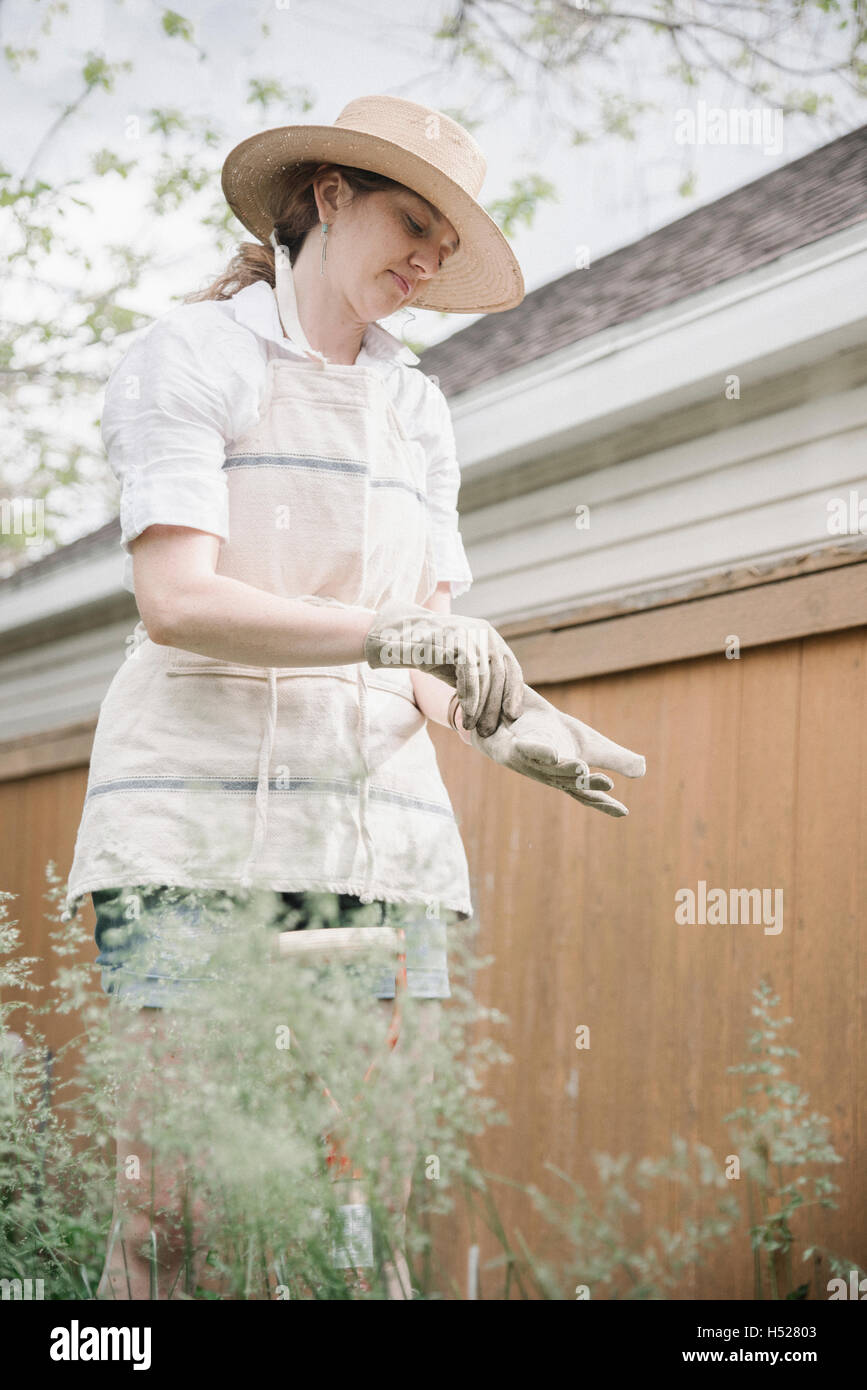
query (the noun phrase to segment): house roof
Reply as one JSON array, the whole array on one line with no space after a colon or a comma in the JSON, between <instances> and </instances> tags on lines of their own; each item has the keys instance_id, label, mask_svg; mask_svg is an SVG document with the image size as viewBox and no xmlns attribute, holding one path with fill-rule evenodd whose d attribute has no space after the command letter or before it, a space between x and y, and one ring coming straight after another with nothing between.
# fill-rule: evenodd
<instances>
[{"instance_id":1,"label":"house roof","mask_svg":"<svg viewBox=\"0 0 867 1390\"><path fill-rule=\"evenodd\" d=\"M527 294L519 306L503 314L488 314L420 355L421 370L437 377L446 396L451 396L617 325L639 317L774 260L794 250L867 219L867 129L867 124L597 260L588 268L567 273ZM57 566L105 552L120 543L120 523L117 517L92 532L21 568L0 582L7 590L42 577Z\"/></svg>"},{"instance_id":2,"label":"house roof","mask_svg":"<svg viewBox=\"0 0 867 1390\"><path fill-rule=\"evenodd\" d=\"M867 219L867 129L866 125L781 167L591 263L590 268L572 271L530 292L515 309L483 317L421 354L421 370L436 376L446 397L466 390L596 334L763 265L801 247Z\"/></svg>"},{"instance_id":3,"label":"house roof","mask_svg":"<svg viewBox=\"0 0 867 1390\"><path fill-rule=\"evenodd\" d=\"M8 592L33 580L41 579L57 569L62 568L74 561L84 560L89 556L103 555L119 545L121 536L120 518L116 516L96 529L70 542L59 546L53 551L37 560L23 563L13 574L0 578L0 587Z\"/></svg>"}]
</instances>

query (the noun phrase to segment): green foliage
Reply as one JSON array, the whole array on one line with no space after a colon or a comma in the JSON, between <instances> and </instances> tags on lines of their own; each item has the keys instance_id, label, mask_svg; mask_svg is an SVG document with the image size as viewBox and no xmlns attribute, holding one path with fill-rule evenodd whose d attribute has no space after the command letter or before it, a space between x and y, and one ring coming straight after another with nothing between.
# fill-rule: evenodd
<instances>
[{"instance_id":1,"label":"green foliage","mask_svg":"<svg viewBox=\"0 0 867 1390\"><path fill-rule=\"evenodd\" d=\"M183 16L173 10L165 10L161 18L161 24L164 31L171 38L177 37L189 42L193 42L194 34L191 22Z\"/></svg>"},{"instance_id":2,"label":"green foliage","mask_svg":"<svg viewBox=\"0 0 867 1390\"><path fill-rule=\"evenodd\" d=\"M41 194L50 190L50 184L37 180L30 186L22 185L6 184L0 192L0 206L10 206L23 199L36 200ZM5 169L0 175L4 180L8 180L12 177Z\"/></svg>"},{"instance_id":3,"label":"green foliage","mask_svg":"<svg viewBox=\"0 0 867 1390\"><path fill-rule=\"evenodd\" d=\"M95 1233L110 1214L110 1170L104 1158L109 1136L97 1137L86 1152L77 1152L73 1140L74 1128L60 1107L53 1105L55 1059L47 1049L36 1025L49 1006L29 1000L26 993L38 990L30 978L35 957L11 958L19 943L20 931L9 918L8 902L14 895L0 893L0 986L4 1001L0 1006L0 1268L5 1278L44 1279L51 1298L65 1299L91 1297L96 1263ZM9 998L10 991L25 991L24 998ZM15 1029L10 1028L9 1019L14 1013Z\"/></svg>"},{"instance_id":4,"label":"green foliage","mask_svg":"<svg viewBox=\"0 0 867 1390\"><path fill-rule=\"evenodd\" d=\"M627 7L627 13L605 0L467 0L441 23L434 37L447 49L451 63L465 62L507 91L527 91L530 80L541 104L565 97L565 115L557 119L572 144L609 135L633 141L641 114L659 107L631 98L616 51L646 34L651 41L640 50L643 64L677 80L683 90L682 103L693 103L703 86L722 78L733 93L733 104L763 104L814 120L835 110L835 93L867 95L864 58L867 24L861 0L850 0L856 30L847 46L829 45L827 55L820 51L821 38L832 33L831 25L816 26L819 15L842 14L838 0L773 0L756 7L719 5L719 0L697 0L687 8L677 0L661 0L649 7ZM695 192L696 171L677 190L686 198ZM595 74L607 65L612 71L608 85ZM810 87L790 89L792 77L808 80ZM845 17L832 27L839 32L850 23ZM786 39L785 58L778 50L782 33ZM824 78L831 92L814 85ZM574 113L586 118L572 127ZM668 110L677 106L677 99L665 102Z\"/></svg>"},{"instance_id":5,"label":"green foliage","mask_svg":"<svg viewBox=\"0 0 867 1390\"><path fill-rule=\"evenodd\" d=\"M113 92L118 74L132 71L132 64L129 60L118 63L108 63L102 54L93 52L88 54L82 69L82 76L86 90L100 89L106 92Z\"/></svg>"},{"instance_id":6,"label":"green foliage","mask_svg":"<svg viewBox=\"0 0 867 1390\"><path fill-rule=\"evenodd\" d=\"M506 1270L505 1298L514 1284L522 1297L657 1300L674 1296L691 1268L741 1235L742 1220L733 1182L710 1147L674 1136L670 1155L657 1160L593 1154L603 1195L593 1202L582 1185L550 1163L545 1165L568 1189L568 1198L554 1200L534 1185L527 1187L491 1173L471 1175L466 1193L475 1214L493 1233L505 1252L485 1267ZM776 1043L777 1032L792 1019L773 1020L770 1010L780 1001L762 980L752 1012L763 1024L749 1036L749 1050L757 1059L727 1070L767 1078L748 1088L746 1094L762 1093L764 1105L745 1104L724 1118L749 1187L750 1243L754 1259L756 1299L826 1299L827 1272L820 1274L822 1258L832 1276L847 1279L852 1269L864 1276L856 1261L816 1244L812 1235L800 1259L814 1261L816 1282L796 1282L791 1253L806 1237L794 1215L802 1209L836 1206L828 1194L839 1190L825 1173L785 1175L782 1169L841 1162L826 1136L830 1121L814 1112L805 1114L807 1099L795 1082L785 1079L779 1058L799 1056L795 1050ZM511 1241L497 1212L490 1187L495 1181L525 1191L548 1225L547 1241L557 1252L531 1251L519 1230ZM641 1195L658 1182L682 1189L677 1205L682 1214L675 1230L661 1226L645 1236Z\"/></svg>"},{"instance_id":7,"label":"green foliage","mask_svg":"<svg viewBox=\"0 0 867 1390\"><path fill-rule=\"evenodd\" d=\"M3 50L5 59L13 73L18 74L25 63L35 62L39 55L39 49L33 46L16 48L7 44Z\"/></svg>"},{"instance_id":8,"label":"green foliage","mask_svg":"<svg viewBox=\"0 0 867 1390\"><path fill-rule=\"evenodd\" d=\"M387 1012L370 991L387 957L373 952L363 966L326 968L276 958L263 968L263 937L269 930L258 895L218 908L201 896L202 931L220 944L208 967L217 977L211 987L164 1014L151 1038L140 1032L142 1014L121 999L108 1008L98 985L90 936L78 918L62 924L57 917L61 888L49 865L53 951L59 960L45 1002L31 1003L33 958L16 958L20 932L8 916L9 893L0 899L0 1077L0 1277L44 1279L47 1298L96 1298L108 1238L118 1278L131 1267L146 1219L153 1296L168 1296L168 1245L185 1249L173 1297L382 1298L393 1288L395 1261L405 1248L419 1293L430 1252L429 1220L449 1213L470 1168L468 1144L489 1125L505 1122L482 1088L488 1067L510 1060L492 1038L469 1036L478 1023L496 1023L496 1013L479 1008L461 982L460 942L450 952L453 997L438 1038L421 1034L423 1003L404 999L400 1046L390 1052L383 1044ZM340 1207L348 1201L364 1203L370 1211L375 1263L356 1274L333 1263L342 1241ZM336 1134L363 1171L351 1189L328 1171L324 1136ZM52 1058L37 1025L50 1014L74 1016L83 1026ZM400 1211L403 1181L415 1173L415 1191L404 1231ZM169 1201L158 1175L181 1174L183 1200ZM113 1153L115 1120L125 1123L128 1140L118 1165ZM149 1189L147 1156L157 1154L155 1188ZM60 1065L68 1056L74 1065L71 1080L60 1080ZM371 1060L380 1083L360 1084ZM467 949L465 965L479 967Z\"/></svg>"},{"instance_id":9,"label":"green foliage","mask_svg":"<svg viewBox=\"0 0 867 1390\"><path fill-rule=\"evenodd\" d=\"M90 502L104 500L106 518L117 510L117 488L93 425L66 423L88 412L94 421L106 379L128 344L129 334L153 321L152 298L142 299L142 290L158 281L178 257L169 224L191 208L216 251L214 274L236 244L242 230L225 203L218 183L221 155L231 143L226 128L195 108L195 94L186 95L183 103L99 121L99 101L120 94L124 77L134 69L132 59L109 60L104 52L88 51L81 58L78 89L48 124L23 170L0 169L0 209L6 217L7 311L0 327L0 396L7 416L0 458L5 492L43 507L44 524L39 544L29 544L18 532L0 536L0 565L13 566L16 557L36 558L54 545L80 509L85 491ZM124 197L141 200L141 232L129 246L106 245L98 186L112 177L125 181ZM41 164L60 134L89 117L95 140L92 148L84 147L80 163L58 178L40 177ZM315 99L307 86L287 88L272 80L253 79L248 99L266 115L279 108L282 121L310 109ZM181 13L163 10L158 26L166 39L194 45L193 26ZM13 76L40 57L40 42L5 49L5 60ZM37 37L45 38L68 5L47 4ZM162 237L154 232L160 221L168 224ZM190 289L202 272L192 269ZM189 241L188 221L181 235Z\"/></svg>"},{"instance_id":10,"label":"green foliage","mask_svg":"<svg viewBox=\"0 0 867 1390\"><path fill-rule=\"evenodd\" d=\"M531 226L538 204L542 201L558 201L556 189L552 183L538 175L532 174L523 178L511 180L511 192L506 198L493 200L489 208L490 215L497 221L506 237L513 235L518 221L524 222L527 226Z\"/></svg>"},{"instance_id":11,"label":"green foliage","mask_svg":"<svg viewBox=\"0 0 867 1390\"><path fill-rule=\"evenodd\" d=\"M797 1169L816 1164L836 1164L843 1162L828 1139L829 1119L806 1109L809 1098L794 1081L785 1079L781 1058L799 1056L797 1050L776 1041L780 1030L794 1022L791 1018L774 1019L771 1012L780 1001L764 979L754 994L756 1002L751 1011L761 1024L749 1036L749 1048L755 1059L727 1069L744 1077L742 1104L723 1118L732 1128L733 1141L748 1185L756 1299L765 1297L766 1287L773 1299L803 1298L791 1261L796 1240L792 1217L802 1210L837 1207L829 1194L840 1190L826 1174L812 1175L802 1172L785 1180L782 1166ZM815 1258L823 1252L829 1259L832 1270L858 1268L852 1260L840 1261L812 1241L801 1259ZM756 1078L749 1085L745 1078Z\"/></svg>"},{"instance_id":12,"label":"green foliage","mask_svg":"<svg viewBox=\"0 0 867 1390\"><path fill-rule=\"evenodd\" d=\"M247 104L260 106L264 115L276 103L297 111L302 114L312 109L315 104L315 100L310 88L305 86L286 87L282 82L273 78L251 78L248 84Z\"/></svg>"},{"instance_id":13,"label":"green foliage","mask_svg":"<svg viewBox=\"0 0 867 1390\"><path fill-rule=\"evenodd\" d=\"M372 953L366 964L334 969L277 958L263 970L263 932L274 935L257 894L216 907L201 895L201 931L220 944L207 969L216 978L144 1035L134 1003L107 1004L97 983L91 935L78 918L60 923L61 885L51 864L47 871L54 977L43 1001L31 977L37 958L19 956L20 933L7 908L14 894L0 897L0 1277L44 1280L47 1299L112 1297L99 1286L106 1254L122 1291L138 1248L146 1255L150 1297L354 1299L393 1298L400 1277L403 1297L463 1298L438 1265L432 1231L462 1203L475 1242L481 1225L492 1232L501 1253L483 1263L478 1298L658 1300L677 1296L690 1271L742 1235L735 1185L710 1147L674 1136L670 1154L657 1159L594 1154L598 1196L553 1164L544 1165L562 1187L561 1197L478 1168L471 1154L478 1137L508 1119L483 1090L490 1068L512 1061L492 1036L505 1017L477 1005L471 985L480 961L454 927L448 944L452 994L436 1037L424 1034L420 1000L405 1000L401 1048L383 1048L385 1014L369 989L386 958ZM828 1175L783 1172L841 1161L827 1140L828 1119L806 1109L807 1097L784 1074L783 1060L798 1054L776 1040L788 1020L771 1017L777 1000L762 981L753 1011L760 1025L749 1037L750 1062L728 1069L745 1077L744 1104L725 1118L750 1189L752 1250L767 1276L757 1282L756 1297L793 1300L825 1297L818 1261L843 1278L859 1266L810 1240L800 1259L815 1261L816 1282L795 1279L792 1261L803 1211L834 1206ZM343 1204L360 1202L369 1210L373 1260L357 1271L339 1266ZM520 1192L542 1224L542 1237L532 1251L518 1225L508 1230L493 1195L498 1184ZM325 1135L337 1135L363 1171L352 1186L328 1169ZM675 1223L647 1229L646 1195L659 1186L675 1198ZM39 1027L49 1015L71 1017L78 1031L51 1057ZM164 1181L150 1186L147 1154L156 1153L158 1174L177 1173L179 1188L167 1199ZM400 1218L402 1182L414 1180L405 1226ZM128 1126L118 1162L113 1146L116 1121ZM367 1086L359 1079L372 1060L379 1070ZM189 965L197 974L197 941L190 940Z\"/></svg>"}]
</instances>

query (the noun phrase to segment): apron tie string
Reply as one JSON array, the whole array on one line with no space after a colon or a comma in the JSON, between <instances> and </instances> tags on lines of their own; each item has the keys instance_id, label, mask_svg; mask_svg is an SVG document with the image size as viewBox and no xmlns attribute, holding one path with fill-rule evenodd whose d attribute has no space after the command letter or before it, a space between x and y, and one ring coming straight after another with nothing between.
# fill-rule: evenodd
<instances>
[{"instance_id":1,"label":"apron tie string","mask_svg":"<svg viewBox=\"0 0 867 1390\"><path fill-rule=\"evenodd\" d=\"M249 888L252 884L251 870L264 842L267 829L269 796L269 769L275 738L277 719L277 699L276 668L270 667L268 671L267 702L265 724L259 752L258 776L255 803L255 821L253 837L250 850L242 871L240 882L242 887Z\"/></svg>"},{"instance_id":2,"label":"apron tie string","mask_svg":"<svg viewBox=\"0 0 867 1390\"><path fill-rule=\"evenodd\" d=\"M276 668L270 667L268 671L267 707L265 723L260 747L255 807L255 822L252 843L240 877L240 885L246 889L252 886L252 869L264 842L267 830L269 798L269 771L276 733L278 707L277 696ZM359 742L363 768L359 786L359 828L366 855L366 865L360 901L366 904L374 901L371 888L376 862L375 841L369 825L369 788L370 784L368 691L364 663L358 663L356 667L359 714ZM310 595L302 595L304 601L326 605L347 606L332 598Z\"/></svg>"},{"instance_id":3,"label":"apron tie string","mask_svg":"<svg viewBox=\"0 0 867 1390\"><path fill-rule=\"evenodd\" d=\"M356 665L359 709L359 737L360 749L363 762L363 771L359 788L359 826L366 853L366 871L360 901L365 904L374 901L371 891L371 886L375 865L375 842L368 823L369 795L370 780L368 734L369 729L367 681L363 662Z\"/></svg>"}]
</instances>

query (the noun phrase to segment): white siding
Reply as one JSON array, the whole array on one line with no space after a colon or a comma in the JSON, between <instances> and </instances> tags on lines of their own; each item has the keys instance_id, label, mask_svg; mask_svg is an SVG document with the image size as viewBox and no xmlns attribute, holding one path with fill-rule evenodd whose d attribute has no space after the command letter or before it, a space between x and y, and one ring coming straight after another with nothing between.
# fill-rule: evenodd
<instances>
[{"instance_id":1,"label":"white siding","mask_svg":"<svg viewBox=\"0 0 867 1390\"><path fill-rule=\"evenodd\" d=\"M461 611L482 614L494 623L689 580L714 571L806 551L835 540L829 529L829 499L847 500L852 489L867 503L867 385L605 468L470 513L462 519L462 531L474 577L473 588L460 600ZM575 507L589 505L589 528L576 529Z\"/></svg>"},{"instance_id":2,"label":"white siding","mask_svg":"<svg viewBox=\"0 0 867 1390\"><path fill-rule=\"evenodd\" d=\"M115 672L126 658L125 636L135 627L135 620L128 623L115 623L62 639L27 648L0 659L0 741L55 728L95 717Z\"/></svg>"}]
</instances>

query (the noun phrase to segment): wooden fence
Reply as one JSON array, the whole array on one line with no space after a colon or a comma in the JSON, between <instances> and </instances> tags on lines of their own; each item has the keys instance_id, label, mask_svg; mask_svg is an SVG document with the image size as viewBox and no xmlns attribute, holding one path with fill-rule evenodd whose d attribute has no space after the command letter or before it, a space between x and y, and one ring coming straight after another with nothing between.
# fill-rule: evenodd
<instances>
[{"instance_id":1,"label":"wooden fence","mask_svg":"<svg viewBox=\"0 0 867 1390\"><path fill-rule=\"evenodd\" d=\"M862 547L795 564L719 578L682 599L603 608L502 629L522 662L526 679L553 703L647 758L644 780L614 779L630 817L614 820L487 762L437 728L434 737L474 872L479 954L494 953L496 962L479 976L479 997L511 1020L495 1034L515 1060L500 1072L495 1094L511 1118L511 1128L490 1128L476 1152L485 1169L559 1197L569 1195L545 1165L553 1164L600 1198L593 1152L642 1158L670 1155L673 1135L709 1146L720 1172L737 1148L722 1117L742 1103L742 1078L726 1069L750 1060L753 992L764 977L781 998L774 1015L795 1020L776 1040L799 1050L784 1070L809 1096L808 1110L827 1116L840 1165L787 1169L786 1178L827 1173L840 1188L837 1210L815 1212L815 1241L867 1268L867 1009L867 568ZM678 890L699 888L782 890L782 924L679 924L675 918ZM754 1296L745 1178L729 1184L746 1217L737 1238L680 1283L677 1297L749 1299ZM635 1236L697 1214L676 1183L665 1183L646 1199ZM492 1187L512 1238L516 1227L535 1249L544 1231L527 1199L506 1185ZM466 1288L467 1222L441 1223L438 1245L459 1288ZM501 1286L503 1273L483 1269L502 1248L483 1228L478 1235L481 1297ZM800 1264L799 1283L812 1282L810 1297L827 1297L828 1264ZM590 1047L576 1049L576 1028L588 1027ZM740 639L740 658L723 654L732 636ZM797 1234L808 1231L805 1213L791 1223Z\"/></svg>"},{"instance_id":2,"label":"wooden fence","mask_svg":"<svg viewBox=\"0 0 867 1390\"><path fill-rule=\"evenodd\" d=\"M816 1211L814 1240L867 1267L867 1100L864 1077L867 966L863 909L867 890L867 549L858 542L770 569L719 576L679 595L661 594L504 627L530 683L563 709L647 757L644 780L615 779L630 816L617 821L485 761L440 727L431 729L470 859L480 933L474 949L496 959L478 978L479 998L509 1017L494 1033L514 1060L494 1073L494 1096L511 1118L509 1128L493 1128L478 1142L477 1157L487 1170L562 1196L551 1163L599 1197L593 1152L637 1158L670 1155L673 1134L707 1145L721 1171L737 1148L722 1117L741 1103L741 1078L727 1069L750 1059L753 992L764 977L782 998L776 1013L795 1020L778 1038L801 1054L784 1060L787 1074L810 1095L807 1109L826 1116L841 1163L825 1170L839 1187L837 1211ZM15 893L28 955L49 956L41 899L47 858L68 871L85 789L87 730L78 725L44 740L24 738L0 751L3 822L0 886ZM676 921L677 893L714 889L782 891L782 923L690 924ZM680 1282L676 1298L752 1298L752 1260L746 1215L737 1239ZM503 1276L484 1267L502 1249L459 1212L436 1222L437 1251L459 1290L465 1288L469 1245L480 1245L480 1297L496 1297ZM665 1182L646 1196L635 1238L696 1214L686 1189ZM523 1194L502 1183L493 1190L507 1228L537 1249L546 1229ZM827 1262L800 1266L813 1297L826 1297ZM74 1020L57 1019L48 1040L56 1048L75 1028ZM746 1214L745 1179L728 1184ZM589 1047L576 1048L576 1029L589 1029ZM725 656L735 637L740 657Z\"/></svg>"}]
</instances>

